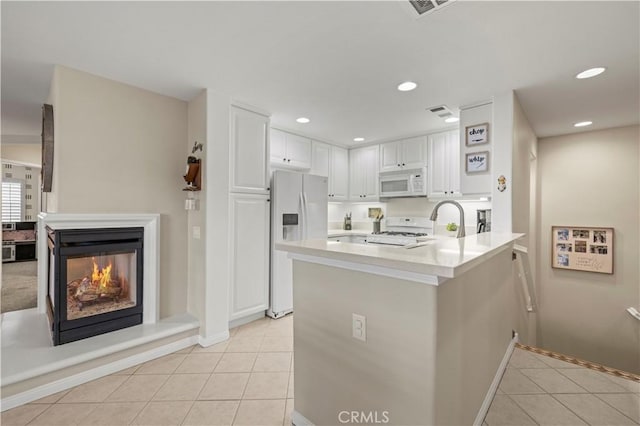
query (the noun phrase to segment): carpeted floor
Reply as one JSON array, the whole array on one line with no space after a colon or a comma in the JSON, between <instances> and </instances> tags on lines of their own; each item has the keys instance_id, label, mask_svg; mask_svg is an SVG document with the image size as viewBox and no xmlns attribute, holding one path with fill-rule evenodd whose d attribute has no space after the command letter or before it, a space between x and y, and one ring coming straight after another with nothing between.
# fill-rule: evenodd
<instances>
[{"instance_id":1,"label":"carpeted floor","mask_svg":"<svg viewBox=\"0 0 640 426\"><path fill-rule=\"evenodd\" d=\"M22 262L4 263L2 267L1 313L37 307L37 261Z\"/></svg>"}]
</instances>

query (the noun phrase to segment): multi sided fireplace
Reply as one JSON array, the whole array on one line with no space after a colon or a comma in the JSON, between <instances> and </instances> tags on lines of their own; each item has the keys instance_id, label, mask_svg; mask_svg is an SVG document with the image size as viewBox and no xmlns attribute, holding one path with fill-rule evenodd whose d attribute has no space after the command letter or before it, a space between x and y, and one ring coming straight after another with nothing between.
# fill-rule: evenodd
<instances>
[{"instance_id":1,"label":"multi sided fireplace","mask_svg":"<svg viewBox=\"0 0 640 426\"><path fill-rule=\"evenodd\" d=\"M67 229L55 230L48 228L49 267L47 304L54 346L135 325L142 323L143 301L143 246L144 228L140 227L126 228L84 229Z\"/></svg>"}]
</instances>

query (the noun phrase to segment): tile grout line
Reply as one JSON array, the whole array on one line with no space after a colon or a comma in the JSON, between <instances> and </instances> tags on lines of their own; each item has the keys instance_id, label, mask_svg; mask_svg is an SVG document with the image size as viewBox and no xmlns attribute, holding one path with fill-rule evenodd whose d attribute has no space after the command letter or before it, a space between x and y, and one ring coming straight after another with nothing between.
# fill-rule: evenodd
<instances>
[{"instance_id":1,"label":"tile grout line","mask_svg":"<svg viewBox=\"0 0 640 426\"><path fill-rule=\"evenodd\" d=\"M166 384L173 373L169 373L171 374L168 374L165 380L151 396L149 400L145 402L145 404L142 408L133 419L130 423L131 424L137 420L140 415L149 405L153 400L153 399L162 387ZM142 364L139 365L142 366Z\"/></svg>"},{"instance_id":2,"label":"tile grout line","mask_svg":"<svg viewBox=\"0 0 640 426\"><path fill-rule=\"evenodd\" d=\"M238 406L234 414L231 424L234 425L236 421L238 413L239 413L242 402L244 400L244 396L253 372L253 368L254 368L257 361L258 356L261 352L262 345L264 340L264 335L262 335L262 339L257 353L253 363L249 372L249 376L245 385L242 392L241 398L240 398ZM226 347L225 350L226 352Z\"/></svg>"},{"instance_id":3,"label":"tile grout line","mask_svg":"<svg viewBox=\"0 0 640 426\"><path fill-rule=\"evenodd\" d=\"M570 412L572 413L586 424L591 426L591 423L588 422L586 418L584 418L561 401L552 394L550 394L551 398L558 402L558 403L564 407Z\"/></svg>"},{"instance_id":4,"label":"tile grout line","mask_svg":"<svg viewBox=\"0 0 640 426\"><path fill-rule=\"evenodd\" d=\"M503 394L510 399L517 407L521 409L524 414L530 419L531 419L533 423L539 426L541 424L537 422L530 413L515 400L511 398L511 394L505 394L507 393ZM536 394L539 395L541 394Z\"/></svg>"},{"instance_id":5,"label":"tile grout line","mask_svg":"<svg viewBox=\"0 0 640 426\"><path fill-rule=\"evenodd\" d=\"M577 386L585 391L585 393L568 392L564 393L551 393L547 391L539 385L544 392L544 394L551 396L552 399L556 401L581 420L590 425L588 421L557 398L556 395L591 395L600 400L620 414L634 423L637 424L636 422L618 409L609 404L604 400L596 395L596 394L581 386L569 377L562 373L558 368L547 366L547 368L541 368L540 370L548 369L556 372ZM531 418L531 416L528 411L514 400L510 395L519 395L517 394L509 394L505 393L517 406L521 408L526 415ZM617 393L610 393L613 394L635 394L632 392L619 392ZM588 368L588 367L577 364L582 368ZM618 384L611 380L607 380L613 383ZM534 423L538 424L533 418ZM523 370L521 369L515 368L518 370ZM532 351L530 351L536 353L538 352ZM561 359L559 360L567 362Z\"/></svg>"},{"instance_id":6,"label":"tile grout line","mask_svg":"<svg viewBox=\"0 0 640 426\"><path fill-rule=\"evenodd\" d=\"M592 395L596 398L603 402L610 407L632 421L633 423L638 424L634 419L632 419L624 413L614 406L610 404L605 400L599 397L597 394L593 393ZM629 393L624 393L624 395L628 394L633 395L637 395L629 391Z\"/></svg>"}]
</instances>

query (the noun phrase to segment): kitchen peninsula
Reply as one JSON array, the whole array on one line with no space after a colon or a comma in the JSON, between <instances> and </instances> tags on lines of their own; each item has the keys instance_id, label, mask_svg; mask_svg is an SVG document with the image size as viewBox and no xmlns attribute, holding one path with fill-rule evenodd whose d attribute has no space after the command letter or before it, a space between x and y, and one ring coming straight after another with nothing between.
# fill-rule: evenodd
<instances>
[{"instance_id":1,"label":"kitchen peninsula","mask_svg":"<svg viewBox=\"0 0 640 426\"><path fill-rule=\"evenodd\" d=\"M387 417L390 424L416 424L460 425L481 422L515 341L512 337L515 297L512 268L512 245L522 234L483 233L458 239L449 237L427 240L424 245L411 249L320 240L307 240L277 244L277 249L287 251L293 260L294 298L295 424L337 424L349 413L356 412L370 423Z\"/></svg>"}]
</instances>

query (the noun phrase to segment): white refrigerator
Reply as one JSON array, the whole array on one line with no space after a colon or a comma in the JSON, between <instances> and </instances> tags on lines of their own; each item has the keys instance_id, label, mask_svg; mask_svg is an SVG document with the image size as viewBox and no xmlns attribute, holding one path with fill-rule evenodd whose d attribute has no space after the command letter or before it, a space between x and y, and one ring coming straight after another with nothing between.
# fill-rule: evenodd
<instances>
[{"instance_id":1,"label":"white refrigerator","mask_svg":"<svg viewBox=\"0 0 640 426\"><path fill-rule=\"evenodd\" d=\"M271 191L271 269L270 292L270 307L266 313L273 318L278 318L293 311L292 261L287 257L287 253L275 249L275 244L284 241L294 241L306 239L327 239L328 215L328 177L319 176L286 171L277 170L272 174Z\"/></svg>"}]
</instances>

